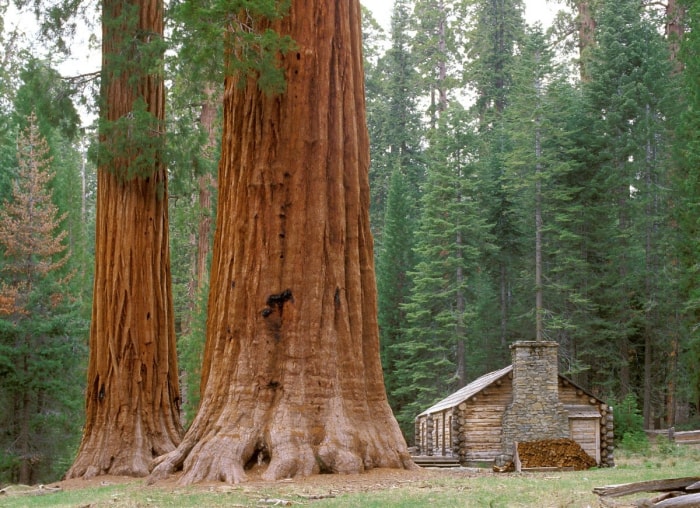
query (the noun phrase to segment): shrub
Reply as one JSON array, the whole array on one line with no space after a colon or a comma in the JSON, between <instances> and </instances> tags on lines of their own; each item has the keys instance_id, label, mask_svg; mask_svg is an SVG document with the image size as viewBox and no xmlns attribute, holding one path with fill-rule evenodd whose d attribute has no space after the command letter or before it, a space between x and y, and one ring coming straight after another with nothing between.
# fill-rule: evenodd
<instances>
[{"instance_id":1,"label":"shrub","mask_svg":"<svg viewBox=\"0 0 700 508\"><path fill-rule=\"evenodd\" d=\"M613 404L614 408L615 435L617 440L622 440L627 433L634 434L640 433L644 434L643 418L638 406L636 397L632 394L628 394L619 404Z\"/></svg>"}]
</instances>

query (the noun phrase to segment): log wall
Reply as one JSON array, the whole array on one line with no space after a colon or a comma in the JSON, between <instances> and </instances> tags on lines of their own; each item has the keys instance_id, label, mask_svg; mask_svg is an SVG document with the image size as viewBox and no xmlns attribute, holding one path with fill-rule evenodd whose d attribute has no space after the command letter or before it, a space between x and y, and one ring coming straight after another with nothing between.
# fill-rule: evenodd
<instances>
[{"instance_id":1,"label":"log wall","mask_svg":"<svg viewBox=\"0 0 700 508\"><path fill-rule=\"evenodd\" d=\"M478 393L454 407L416 420L416 447L419 455L458 457L462 464L493 462L502 452L502 428L504 411L512 403L512 375L507 375L491 384ZM570 421L571 437L602 466L614 466L614 449L613 444L614 430L612 410L606 405L560 376L558 386L560 403L572 408Z\"/></svg>"},{"instance_id":2,"label":"log wall","mask_svg":"<svg viewBox=\"0 0 700 508\"><path fill-rule=\"evenodd\" d=\"M454 443L454 451L463 463L488 462L492 461L501 453L502 433L502 421L505 410L512 400L512 380L508 377L504 377L461 404L456 409L456 420L457 438Z\"/></svg>"},{"instance_id":3,"label":"log wall","mask_svg":"<svg viewBox=\"0 0 700 508\"><path fill-rule=\"evenodd\" d=\"M581 445L583 449L596 459L601 467L614 467L614 422L612 410L608 405L592 396L566 379L559 376L559 399L566 406L572 406L585 408L600 415L598 422L598 435L584 435L584 423L572 423L572 438ZM593 453L597 446L599 453Z\"/></svg>"}]
</instances>

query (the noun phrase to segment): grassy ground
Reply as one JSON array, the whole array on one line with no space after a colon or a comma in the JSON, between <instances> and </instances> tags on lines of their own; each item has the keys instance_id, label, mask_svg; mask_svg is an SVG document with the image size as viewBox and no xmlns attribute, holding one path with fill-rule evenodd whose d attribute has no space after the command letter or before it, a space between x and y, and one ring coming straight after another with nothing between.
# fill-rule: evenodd
<instances>
[{"instance_id":1,"label":"grassy ground","mask_svg":"<svg viewBox=\"0 0 700 508\"><path fill-rule=\"evenodd\" d=\"M617 467L610 469L596 469L580 472L565 472L502 474L464 469L438 470L422 470L415 472L382 471L356 476L325 475L300 481L264 482L255 481L239 485L214 484L180 487L173 482L147 487L142 480L98 480L83 484L59 482L64 489L60 492L42 495L7 495L0 497L0 506L8 508L31 507L120 507L219 507L291 506L384 508L395 507L599 507L597 496L591 492L594 487L655 479L700 476L700 448L668 448L663 449L655 448L643 453L628 454L618 453Z\"/></svg>"}]
</instances>

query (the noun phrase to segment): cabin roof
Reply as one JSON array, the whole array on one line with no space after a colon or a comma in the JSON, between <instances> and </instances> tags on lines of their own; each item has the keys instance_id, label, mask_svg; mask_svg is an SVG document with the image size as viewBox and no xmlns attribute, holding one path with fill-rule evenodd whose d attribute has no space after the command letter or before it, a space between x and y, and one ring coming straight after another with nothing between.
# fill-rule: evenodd
<instances>
[{"instance_id":1,"label":"cabin roof","mask_svg":"<svg viewBox=\"0 0 700 508\"><path fill-rule=\"evenodd\" d=\"M438 402L418 415L419 417L434 413L457 406L462 402L468 399L499 379L507 375L513 370L513 366L510 365L502 369L488 373L478 378L464 387Z\"/></svg>"},{"instance_id":2,"label":"cabin roof","mask_svg":"<svg viewBox=\"0 0 700 508\"><path fill-rule=\"evenodd\" d=\"M510 365L499 370L488 373L478 378L459 390L453 393L419 414L418 417L436 413L452 408L472 397L488 386L512 372L514 366ZM559 374L559 378L565 379L574 387L581 390L589 396L599 399L586 390L574 383L568 378Z\"/></svg>"}]
</instances>

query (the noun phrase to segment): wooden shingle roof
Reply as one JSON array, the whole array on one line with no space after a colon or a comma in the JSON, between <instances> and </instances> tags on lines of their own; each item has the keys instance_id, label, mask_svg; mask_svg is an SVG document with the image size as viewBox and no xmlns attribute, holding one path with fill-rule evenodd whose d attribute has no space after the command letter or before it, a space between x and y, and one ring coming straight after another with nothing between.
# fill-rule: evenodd
<instances>
[{"instance_id":1,"label":"wooden shingle roof","mask_svg":"<svg viewBox=\"0 0 700 508\"><path fill-rule=\"evenodd\" d=\"M467 400L498 380L511 373L513 369L512 364L499 370L488 373L478 378L461 389L453 393L435 404L418 415L417 418L431 414L437 413L457 406L461 403ZM602 401L583 388L559 373L558 377L565 380L571 385L585 394L602 402Z\"/></svg>"},{"instance_id":2,"label":"wooden shingle roof","mask_svg":"<svg viewBox=\"0 0 700 508\"><path fill-rule=\"evenodd\" d=\"M468 399L496 381L512 372L514 366L510 365L502 369L488 373L478 378L464 387L438 402L418 415L418 417L439 412L456 406Z\"/></svg>"}]
</instances>

